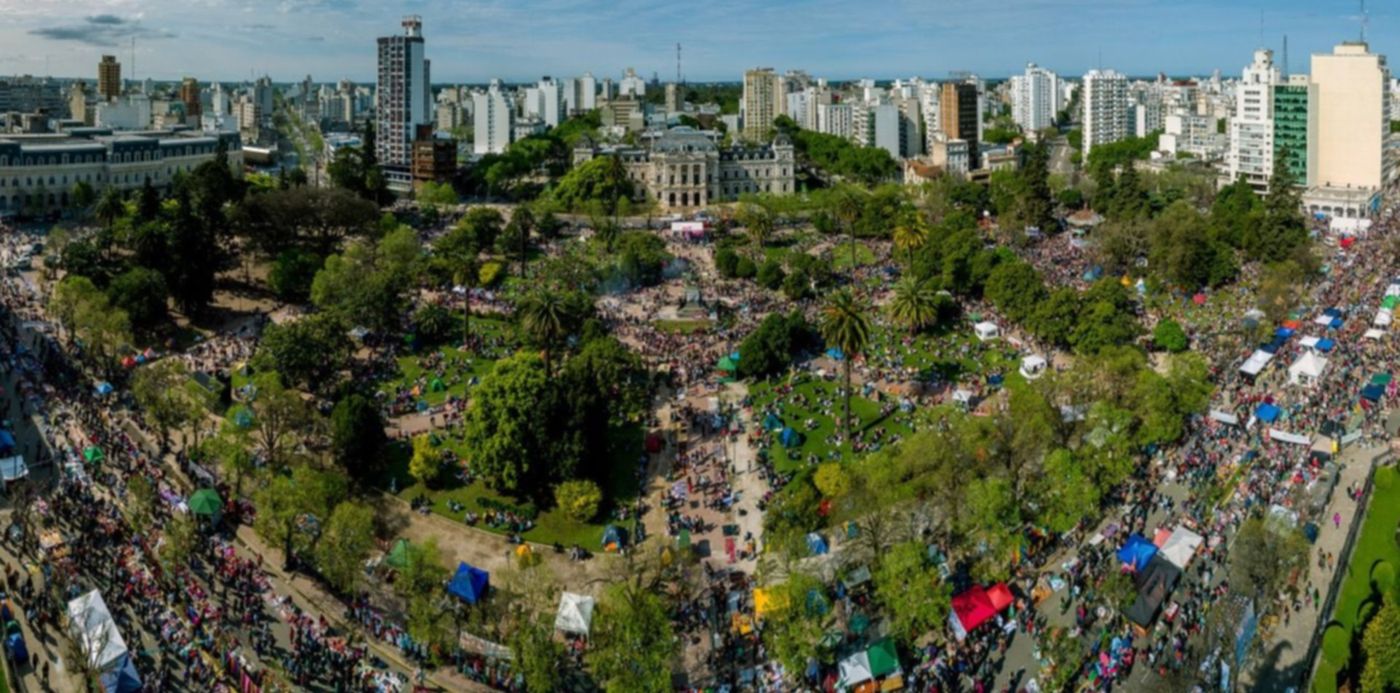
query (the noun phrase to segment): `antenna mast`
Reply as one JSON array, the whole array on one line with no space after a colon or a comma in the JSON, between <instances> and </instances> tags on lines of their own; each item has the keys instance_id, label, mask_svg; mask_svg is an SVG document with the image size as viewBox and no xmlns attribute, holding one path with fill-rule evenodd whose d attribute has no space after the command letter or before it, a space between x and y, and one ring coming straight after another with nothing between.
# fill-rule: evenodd
<instances>
[{"instance_id":1,"label":"antenna mast","mask_svg":"<svg viewBox=\"0 0 1400 693\"><path fill-rule=\"evenodd\" d=\"M1286 34L1283 36L1282 65L1283 76L1285 80L1288 79L1289 74L1288 67L1288 38Z\"/></svg>"},{"instance_id":2,"label":"antenna mast","mask_svg":"<svg viewBox=\"0 0 1400 693\"><path fill-rule=\"evenodd\" d=\"M1360 39L1363 44L1366 40L1366 32L1368 28L1369 20L1365 5L1365 0L1361 0L1360 4L1361 6L1361 32Z\"/></svg>"},{"instance_id":3,"label":"antenna mast","mask_svg":"<svg viewBox=\"0 0 1400 693\"><path fill-rule=\"evenodd\" d=\"M679 41L676 45L676 59L677 63L676 76L676 84L683 84L682 59L682 47Z\"/></svg>"}]
</instances>

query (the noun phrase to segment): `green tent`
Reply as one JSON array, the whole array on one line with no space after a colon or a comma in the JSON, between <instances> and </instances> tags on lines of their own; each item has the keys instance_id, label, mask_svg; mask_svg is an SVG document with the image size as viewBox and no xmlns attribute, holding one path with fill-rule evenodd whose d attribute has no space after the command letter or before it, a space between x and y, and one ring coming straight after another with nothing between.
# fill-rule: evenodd
<instances>
[{"instance_id":1,"label":"green tent","mask_svg":"<svg viewBox=\"0 0 1400 693\"><path fill-rule=\"evenodd\" d=\"M870 618L863 613L857 612L848 620L848 628L849 632L857 636L862 635L868 629L871 624Z\"/></svg>"},{"instance_id":2,"label":"green tent","mask_svg":"<svg viewBox=\"0 0 1400 693\"><path fill-rule=\"evenodd\" d=\"M721 371L732 373L737 371L737 362L729 356L724 356L719 361L716 367Z\"/></svg>"},{"instance_id":3,"label":"green tent","mask_svg":"<svg viewBox=\"0 0 1400 693\"><path fill-rule=\"evenodd\" d=\"M85 460L90 463L96 464L104 460L105 456L103 452L99 447L93 446L89 446L84 449L83 454Z\"/></svg>"},{"instance_id":4,"label":"green tent","mask_svg":"<svg viewBox=\"0 0 1400 693\"><path fill-rule=\"evenodd\" d=\"M899 671L900 667L899 660L892 641L887 636L872 644L866 652L872 676L876 678L884 677Z\"/></svg>"},{"instance_id":5,"label":"green tent","mask_svg":"<svg viewBox=\"0 0 1400 693\"><path fill-rule=\"evenodd\" d=\"M218 493L214 489L207 488L196 491L190 498L187 505L193 514L203 516L216 516L220 513L223 503Z\"/></svg>"},{"instance_id":6,"label":"green tent","mask_svg":"<svg viewBox=\"0 0 1400 693\"><path fill-rule=\"evenodd\" d=\"M691 534L689 530L682 529L677 536L677 548L682 550L691 548Z\"/></svg>"},{"instance_id":7,"label":"green tent","mask_svg":"<svg viewBox=\"0 0 1400 693\"><path fill-rule=\"evenodd\" d=\"M434 393L438 392L442 392L446 390L446 387L441 378L433 378L429 384L429 391Z\"/></svg>"},{"instance_id":8,"label":"green tent","mask_svg":"<svg viewBox=\"0 0 1400 693\"><path fill-rule=\"evenodd\" d=\"M1371 382L1372 384L1384 386L1389 384L1392 380L1391 374L1387 373L1378 373L1372 376Z\"/></svg>"},{"instance_id":9,"label":"green tent","mask_svg":"<svg viewBox=\"0 0 1400 693\"><path fill-rule=\"evenodd\" d=\"M1384 298L1381 307L1390 310L1395 309L1397 305L1400 305L1400 296L1391 295Z\"/></svg>"},{"instance_id":10,"label":"green tent","mask_svg":"<svg viewBox=\"0 0 1400 693\"><path fill-rule=\"evenodd\" d=\"M394 544L386 556L384 562L394 569L403 569L407 567L408 561L408 557L409 543L407 539L400 538Z\"/></svg>"}]
</instances>

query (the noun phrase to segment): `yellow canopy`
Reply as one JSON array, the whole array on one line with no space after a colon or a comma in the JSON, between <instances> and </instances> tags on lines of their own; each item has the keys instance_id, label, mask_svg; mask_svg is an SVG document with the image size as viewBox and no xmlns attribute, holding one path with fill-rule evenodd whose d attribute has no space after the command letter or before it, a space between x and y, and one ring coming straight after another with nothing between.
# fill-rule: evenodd
<instances>
[{"instance_id":1,"label":"yellow canopy","mask_svg":"<svg viewBox=\"0 0 1400 693\"><path fill-rule=\"evenodd\" d=\"M761 617L768 613L786 608L787 604L787 594L763 588L755 588L753 593L755 609L755 615Z\"/></svg>"}]
</instances>

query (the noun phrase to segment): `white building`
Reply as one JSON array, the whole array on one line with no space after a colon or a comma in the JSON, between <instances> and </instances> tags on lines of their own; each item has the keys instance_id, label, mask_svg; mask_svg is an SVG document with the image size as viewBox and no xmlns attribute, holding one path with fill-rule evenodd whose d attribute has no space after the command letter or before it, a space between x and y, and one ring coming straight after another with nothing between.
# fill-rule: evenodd
<instances>
[{"instance_id":1,"label":"white building","mask_svg":"<svg viewBox=\"0 0 1400 693\"><path fill-rule=\"evenodd\" d=\"M646 83L644 79L637 75L634 69L630 67L626 69L623 77L619 83L617 94L621 97L631 96L640 99L645 96L646 88Z\"/></svg>"},{"instance_id":2,"label":"white building","mask_svg":"<svg viewBox=\"0 0 1400 693\"><path fill-rule=\"evenodd\" d=\"M504 152L512 141L514 125L514 110L512 101L507 94L502 91L500 80L492 80L487 91L476 91L472 93L473 126L474 139L473 152L478 155Z\"/></svg>"},{"instance_id":3,"label":"white building","mask_svg":"<svg viewBox=\"0 0 1400 693\"><path fill-rule=\"evenodd\" d=\"M596 81L591 72L585 72L583 76L576 80L575 108L581 111L594 110L597 106L597 86Z\"/></svg>"},{"instance_id":4,"label":"white building","mask_svg":"<svg viewBox=\"0 0 1400 693\"><path fill-rule=\"evenodd\" d=\"M414 15L402 20L403 35L378 38L378 73L375 114L376 122L376 156L385 166L406 168L411 164L413 143L417 126L433 124L434 116L430 86L429 63L426 59L421 19Z\"/></svg>"},{"instance_id":5,"label":"white building","mask_svg":"<svg viewBox=\"0 0 1400 693\"><path fill-rule=\"evenodd\" d=\"M1113 70L1095 70L1087 72L1083 79L1083 153L1086 161L1094 146L1116 142L1127 138L1129 118L1128 82L1125 76Z\"/></svg>"},{"instance_id":6,"label":"white building","mask_svg":"<svg viewBox=\"0 0 1400 693\"><path fill-rule=\"evenodd\" d=\"M138 130L151 127L153 113L151 100L147 95L139 93L128 93L114 101L98 103L95 111L94 126L116 130Z\"/></svg>"},{"instance_id":7,"label":"white building","mask_svg":"<svg viewBox=\"0 0 1400 693\"><path fill-rule=\"evenodd\" d=\"M1395 139L1389 134L1390 112L1390 76L1385 57L1370 52L1367 43L1340 43L1331 54L1314 54L1311 59L1311 86L1317 90L1309 95L1307 177L1310 187L1304 196L1304 204L1312 211L1340 219L1358 220L1375 211L1379 204L1381 189L1395 178Z\"/></svg>"},{"instance_id":8,"label":"white building","mask_svg":"<svg viewBox=\"0 0 1400 693\"><path fill-rule=\"evenodd\" d=\"M1010 82L1013 120L1027 133L1034 133L1052 126L1060 107L1059 96L1060 92L1058 76L1054 72L1031 63L1026 66L1024 74L1011 76Z\"/></svg>"},{"instance_id":9,"label":"white building","mask_svg":"<svg viewBox=\"0 0 1400 693\"><path fill-rule=\"evenodd\" d=\"M1243 69L1241 81L1235 87L1235 110L1229 124L1229 152L1226 163L1226 172L1231 182L1243 176L1255 190L1262 193L1266 190L1274 165L1274 126L1273 107L1275 86L1281 83L1281 71L1272 63L1272 50L1255 50L1252 64Z\"/></svg>"},{"instance_id":10,"label":"white building","mask_svg":"<svg viewBox=\"0 0 1400 693\"><path fill-rule=\"evenodd\" d=\"M853 135L853 107L849 104L826 104L817 106L817 130L822 133L850 139Z\"/></svg>"},{"instance_id":11,"label":"white building","mask_svg":"<svg viewBox=\"0 0 1400 693\"><path fill-rule=\"evenodd\" d=\"M565 116L564 103L564 95L562 85L546 75L534 87L528 88L525 92L525 113L527 117L540 120L548 127L557 127Z\"/></svg>"}]
</instances>

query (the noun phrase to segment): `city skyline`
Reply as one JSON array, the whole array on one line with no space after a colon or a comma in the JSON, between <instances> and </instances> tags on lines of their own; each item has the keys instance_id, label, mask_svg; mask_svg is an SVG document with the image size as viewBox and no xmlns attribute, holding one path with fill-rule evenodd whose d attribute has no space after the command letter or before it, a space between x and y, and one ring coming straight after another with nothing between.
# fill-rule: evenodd
<instances>
[{"instance_id":1,"label":"city skyline","mask_svg":"<svg viewBox=\"0 0 1400 693\"><path fill-rule=\"evenodd\" d=\"M495 77L514 82L592 72L599 78L618 75L628 65L647 78L675 79L677 41L683 45L683 75L692 82L738 81L747 67L798 69L835 80L921 76L939 79L962 69L996 79L1017 73L1030 61L1072 78L1100 65L1131 75L1205 75L1216 69L1235 76L1255 47L1273 48L1281 60L1283 35L1288 35L1292 72L1305 72L1308 56L1361 36L1360 6L1353 0L1272 2L1265 12L1244 3L1166 2L1159 0L1006 0L950 8L897 0L873 15L836 0L773 0L760 5L724 0L701 7L658 6L634 0L604 3L587 0L542 0L524 3L417 0L376 4L363 0L211 0L182 4L169 0L74 0L58 4L0 0L0 73L95 79L101 54L114 54L123 64L123 77L174 81L188 75L204 81L240 81L267 73L279 81L294 81L309 73L320 83L346 78L362 83L374 82L375 38L396 33L402 14L422 15L434 83L483 83ZM1400 38L1395 7L1372 7L1366 36L1376 52L1385 54Z\"/></svg>"}]
</instances>

